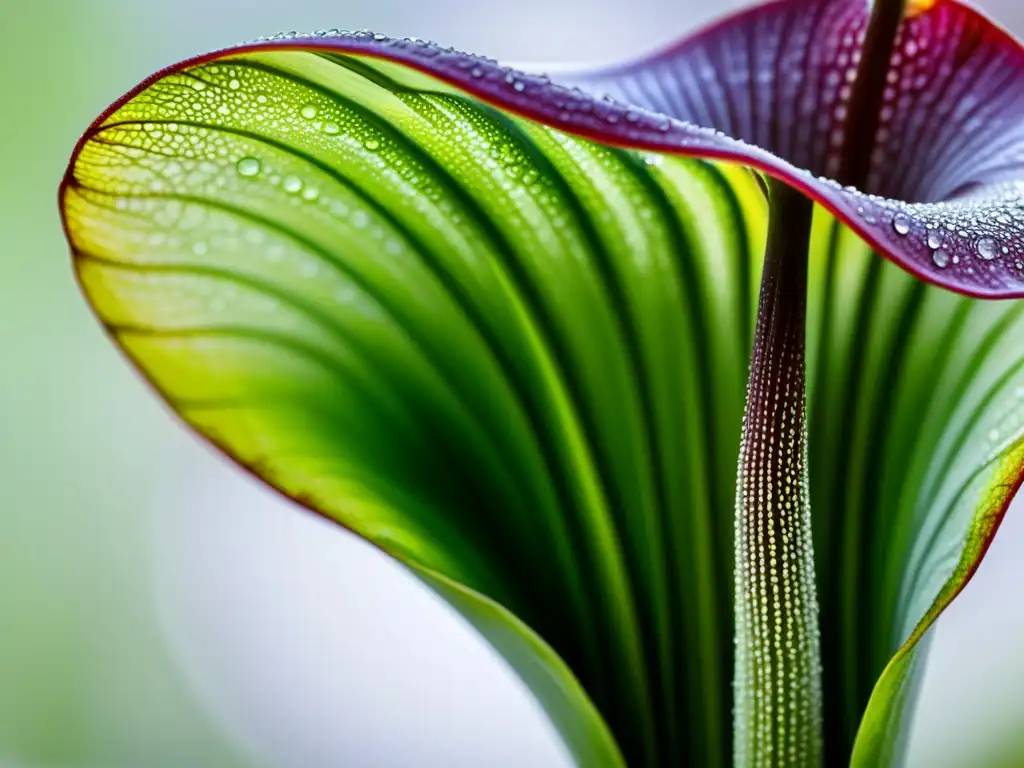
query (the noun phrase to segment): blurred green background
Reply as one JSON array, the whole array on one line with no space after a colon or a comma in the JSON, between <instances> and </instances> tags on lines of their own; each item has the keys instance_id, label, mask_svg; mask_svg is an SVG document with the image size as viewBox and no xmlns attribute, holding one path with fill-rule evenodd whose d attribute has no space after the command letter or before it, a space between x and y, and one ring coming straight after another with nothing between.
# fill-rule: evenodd
<instances>
[{"instance_id":1,"label":"blurred green background","mask_svg":"<svg viewBox=\"0 0 1024 768\"><path fill-rule=\"evenodd\" d=\"M150 72L194 53L281 30L358 26L427 38L512 61L605 60L637 53L743 2L739 0L632 0L628 3L587 0L529 0L499 5L481 1L193 0L159 3L124 0L0 0L0 347L3 353L0 380L0 766L560 766L568 765L562 749L524 691L499 660L447 609L389 562L345 534L295 511L218 460L183 431L130 372L93 322L73 283L56 210L56 187L76 137L106 105ZM939 626L911 744L912 766L1024 765L1024 657L1024 508L1013 511L977 578ZM1009 27L1024 32L1021 0L982 3Z\"/></svg>"}]
</instances>

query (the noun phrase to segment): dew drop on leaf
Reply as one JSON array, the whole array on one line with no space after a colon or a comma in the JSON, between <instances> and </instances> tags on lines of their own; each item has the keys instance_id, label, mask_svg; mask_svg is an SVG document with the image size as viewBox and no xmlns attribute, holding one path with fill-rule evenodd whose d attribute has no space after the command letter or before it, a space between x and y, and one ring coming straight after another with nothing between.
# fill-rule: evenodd
<instances>
[{"instance_id":1,"label":"dew drop on leaf","mask_svg":"<svg viewBox=\"0 0 1024 768\"><path fill-rule=\"evenodd\" d=\"M977 244L977 249L980 256L986 260L991 260L997 255L998 245L994 239L986 237L979 240Z\"/></svg>"},{"instance_id":2,"label":"dew drop on leaf","mask_svg":"<svg viewBox=\"0 0 1024 768\"><path fill-rule=\"evenodd\" d=\"M948 253L944 250L938 249L933 254L933 261L936 266L940 268L944 268L948 265L950 258Z\"/></svg>"},{"instance_id":3,"label":"dew drop on leaf","mask_svg":"<svg viewBox=\"0 0 1024 768\"><path fill-rule=\"evenodd\" d=\"M910 230L910 220L907 214L900 212L895 215L892 224L894 231L899 235L903 236L908 234Z\"/></svg>"},{"instance_id":4,"label":"dew drop on leaf","mask_svg":"<svg viewBox=\"0 0 1024 768\"><path fill-rule=\"evenodd\" d=\"M303 188L303 182L298 176L290 175L283 180L283 189L287 192L293 194L297 193Z\"/></svg>"},{"instance_id":5,"label":"dew drop on leaf","mask_svg":"<svg viewBox=\"0 0 1024 768\"><path fill-rule=\"evenodd\" d=\"M318 112L317 108L313 105L306 105L301 108L300 113L302 117L308 120L312 120L316 117Z\"/></svg>"},{"instance_id":6,"label":"dew drop on leaf","mask_svg":"<svg viewBox=\"0 0 1024 768\"><path fill-rule=\"evenodd\" d=\"M252 177L257 175L261 169L261 162L256 158L248 156L240 159L237 163L237 170L240 175L246 177Z\"/></svg>"},{"instance_id":7,"label":"dew drop on leaf","mask_svg":"<svg viewBox=\"0 0 1024 768\"><path fill-rule=\"evenodd\" d=\"M937 249L941 247L942 243L942 238L938 231L929 231L927 238L927 243L930 248Z\"/></svg>"}]
</instances>

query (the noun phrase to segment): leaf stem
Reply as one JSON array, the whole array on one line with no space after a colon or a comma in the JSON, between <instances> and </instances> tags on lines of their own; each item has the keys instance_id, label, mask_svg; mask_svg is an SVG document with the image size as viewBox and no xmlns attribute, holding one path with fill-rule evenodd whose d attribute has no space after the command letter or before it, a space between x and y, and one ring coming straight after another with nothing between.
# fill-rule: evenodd
<instances>
[{"instance_id":1,"label":"leaf stem","mask_svg":"<svg viewBox=\"0 0 1024 768\"><path fill-rule=\"evenodd\" d=\"M817 597L815 591L810 509L807 485L807 454L805 392L805 342L808 254L813 208L812 201L778 181L770 182L770 222L748 385L737 482L735 571L736 661L735 667L734 758L736 766L813 766L822 764L821 679Z\"/></svg>"},{"instance_id":2,"label":"leaf stem","mask_svg":"<svg viewBox=\"0 0 1024 768\"><path fill-rule=\"evenodd\" d=\"M860 60L847 111L846 141L841 156L837 181L863 189L870 185L874 153L892 54L900 32L907 0L872 0L870 13L864 32Z\"/></svg>"}]
</instances>

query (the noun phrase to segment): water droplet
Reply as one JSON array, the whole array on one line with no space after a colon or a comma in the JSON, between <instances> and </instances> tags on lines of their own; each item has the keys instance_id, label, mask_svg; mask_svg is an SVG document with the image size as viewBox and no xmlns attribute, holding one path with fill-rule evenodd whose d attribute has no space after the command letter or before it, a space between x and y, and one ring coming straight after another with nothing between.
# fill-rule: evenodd
<instances>
[{"instance_id":1,"label":"water droplet","mask_svg":"<svg viewBox=\"0 0 1024 768\"><path fill-rule=\"evenodd\" d=\"M192 249L193 253L198 256L204 255L208 252L208 248L207 244L203 241L198 241L192 245Z\"/></svg>"},{"instance_id":2,"label":"water droplet","mask_svg":"<svg viewBox=\"0 0 1024 768\"><path fill-rule=\"evenodd\" d=\"M521 180L524 185L528 186L533 184L537 182L539 178L539 173L533 169L528 169L523 175Z\"/></svg>"},{"instance_id":3,"label":"water droplet","mask_svg":"<svg viewBox=\"0 0 1024 768\"><path fill-rule=\"evenodd\" d=\"M283 187L286 192L294 194L299 192L303 186L302 180L298 177L293 175L288 175L283 181Z\"/></svg>"},{"instance_id":4,"label":"water droplet","mask_svg":"<svg viewBox=\"0 0 1024 768\"><path fill-rule=\"evenodd\" d=\"M935 265L940 268L945 268L949 262L949 254L944 250L939 249L934 251L932 258Z\"/></svg>"},{"instance_id":5,"label":"water droplet","mask_svg":"<svg viewBox=\"0 0 1024 768\"><path fill-rule=\"evenodd\" d=\"M206 86L205 83L199 80L193 80L191 84L193 89L197 91L205 90Z\"/></svg>"},{"instance_id":6,"label":"water droplet","mask_svg":"<svg viewBox=\"0 0 1024 768\"><path fill-rule=\"evenodd\" d=\"M470 72L471 76L475 78L479 78L483 76L484 71L480 66L476 66Z\"/></svg>"},{"instance_id":7,"label":"water droplet","mask_svg":"<svg viewBox=\"0 0 1024 768\"><path fill-rule=\"evenodd\" d=\"M237 171L241 176L248 177L256 176L261 171L261 162L256 158L247 156L240 159L236 164Z\"/></svg>"},{"instance_id":8,"label":"water droplet","mask_svg":"<svg viewBox=\"0 0 1024 768\"><path fill-rule=\"evenodd\" d=\"M364 143L365 148L370 151L376 151L379 147L379 143L376 139L367 139Z\"/></svg>"},{"instance_id":9,"label":"water droplet","mask_svg":"<svg viewBox=\"0 0 1024 768\"><path fill-rule=\"evenodd\" d=\"M318 112L317 108L313 105L309 104L302 107L300 111L301 116L306 119L311 120L316 117Z\"/></svg>"},{"instance_id":10,"label":"water droplet","mask_svg":"<svg viewBox=\"0 0 1024 768\"><path fill-rule=\"evenodd\" d=\"M907 214L900 212L895 215L892 224L894 231L899 235L903 236L908 234L910 230L910 220Z\"/></svg>"},{"instance_id":11,"label":"water droplet","mask_svg":"<svg viewBox=\"0 0 1024 768\"><path fill-rule=\"evenodd\" d=\"M303 199L310 201L316 200L319 196L319 191L315 187L309 186L302 190L302 195Z\"/></svg>"},{"instance_id":12,"label":"water droplet","mask_svg":"<svg viewBox=\"0 0 1024 768\"><path fill-rule=\"evenodd\" d=\"M513 85L514 90L518 92L523 92L525 89L525 83L517 80Z\"/></svg>"},{"instance_id":13,"label":"water droplet","mask_svg":"<svg viewBox=\"0 0 1024 768\"><path fill-rule=\"evenodd\" d=\"M229 89L234 90L238 90L241 86L241 82L237 79L234 78L229 81L228 85Z\"/></svg>"},{"instance_id":14,"label":"water droplet","mask_svg":"<svg viewBox=\"0 0 1024 768\"><path fill-rule=\"evenodd\" d=\"M324 122L323 128L324 132L329 135L337 135L340 131L340 126L336 123L332 121Z\"/></svg>"},{"instance_id":15,"label":"water droplet","mask_svg":"<svg viewBox=\"0 0 1024 768\"><path fill-rule=\"evenodd\" d=\"M992 428L989 432L988 437L990 442L995 443L999 441L1000 436L1000 432L998 428Z\"/></svg>"},{"instance_id":16,"label":"water droplet","mask_svg":"<svg viewBox=\"0 0 1024 768\"><path fill-rule=\"evenodd\" d=\"M942 243L942 236L936 231L930 231L927 236L927 243L930 248L937 249L941 247Z\"/></svg>"},{"instance_id":17,"label":"water droplet","mask_svg":"<svg viewBox=\"0 0 1024 768\"><path fill-rule=\"evenodd\" d=\"M977 249L980 256L986 260L991 260L997 255L998 245L994 239L986 237L979 240L977 244Z\"/></svg>"}]
</instances>

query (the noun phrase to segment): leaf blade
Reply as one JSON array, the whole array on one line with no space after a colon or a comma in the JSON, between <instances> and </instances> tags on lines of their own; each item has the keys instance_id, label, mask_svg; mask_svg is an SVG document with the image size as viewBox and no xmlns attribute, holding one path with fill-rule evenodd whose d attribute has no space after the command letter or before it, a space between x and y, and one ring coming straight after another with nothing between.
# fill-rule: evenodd
<instances>
[{"instance_id":1,"label":"leaf blade","mask_svg":"<svg viewBox=\"0 0 1024 768\"><path fill-rule=\"evenodd\" d=\"M324 58L322 47L301 53L300 43L232 53L149 81L92 128L80 146L61 200L81 282L116 339L143 370L158 361L166 373L150 378L196 429L300 502L359 532L401 560L465 585L537 630L581 680L574 732L589 732L613 764L593 700L631 761L651 764L680 754L707 765L728 759L728 697L721 693L731 669L727 590L735 455L765 212L756 181L743 170L659 156L647 159L582 141L467 100L440 82L381 59ZM812 423L840 425L812 439L812 450L837 455L837 471L865 478L871 491L850 495L819 475L816 528L847 531L843 556L827 559L822 583L843 584L833 566L873 578L879 559L918 546L932 581L946 578L926 537L937 530L939 545L960 539L930 516L929 494L952 494L939 483L977 447L955 421L930 414L924 429L909 426L910 394L900 394L899 426L883 430L896 467L906 466L899 446L909 447L912 482L900 480L863 454L889 419L867 370L881 371L903 343L918 387L939 340L899 342L884 329L921 328L906 297L917 290L906 274L884 266L848 233L829 257L813 256L831 276L819 279L820 359L839 361L818 378L826 386ZM901 597L904 572L886 575L882 610L837 597L850 636L838 643L847 680L836 685L847 711L838 717L848 745L874 680L929 606L931 581ZM991 356L1020 356L1006 341L1016 326L970 304L927 288L921 301L932 312L963 310L969 321L945 371L965 384L939 393L954 407L990 379L961 354L965 342L992 328ZM257 132L226 124L214 101L207 122L186 127L196 92L237 90L214 66L243 68L276 110ZM902 527L872 540L856 517L881 497ZM898 300L907 312L888 313L888 301L852 301L834 286L849 281ZM181 135L170 155L145 150L146 131ZM845 395L864 401L865 426L843 426ZM874 641L861 629L878 615L893 631ZM246 161L258 157L260 180L277 174L277 184L254 185ZM847 336L860 328L871 337L860 358ZM165 194L182 171L193 197ZM204 161L228 173L225 184L213 185ZM211 133L231 142L227 156L208 146ZM717 153L708 144L669 147L672 151ZM646 148L645 133L611 136ZM229 441L217 411L234 413ZM536 201L523 189L538 184L550 200ZM829 392L827 382L848 379L852 388ZM195 236L196 207L210 230ZM181 228L178 243L151 240ZM883 704L869 710L870 719L889 715ZM567 705L547 702L554 718ZM859 435L849 451L841 435ZM830 500L843 499L837 520Z\"/></svg>"},{"instance_id":2,"label":"leaf blade","mask_svg":"<svg viewBox=\"0 0 1024 768\"><path fill-rule=\"evenodd\" d=\"M242 464L308 507L360 533L397 558L496 601L542 635L583 677L585 689L569 696L579 703L595 697L628 753L641 762L657 762L659 751L725 760L729 655L719 633L729 625L723 575L728 566L727 526L710 509L727 494L705 476L731 477L736 447L719 440L710 458L687 449L678 436L711 437L698 402L677 395L696 387L721 424L738 430L747 331L739 326L721 346L696 344L680 357L668 329L711 324L720 311L734 318L749 313L757 219L764 209L751 176L669 158L660 165L509 117L433 87L424 92L366 62L292 51L247 54L164 74L96 124L79 149L63 193L63 208L82 286L110 333L184 419ZM699 379L705 359L734 382L718 394ZM714 266L720 255L738 274ZM672 546L693 554L684 564ZM675 522L667 540L663 515ZM680 718L690 734L675 736ZM689 658L711 660L697 670Z\"/></svg>"},{"instance_id":3,"label":"leaf blade","mask_svg":"<svg viewBox=\"0 0 1024 768\"><path fill-rule=\"evenodd\" d=\"M812 296L829 297L826 280L847 288L848 298L819 309L820 337L812 366L818 368L811 413L811 481L825 661L827 747L834 749L832 760L847 760L846 745L852 745L855 764L898 764L924 663L917 645L947 605L961 591L986 551L978 542L989 541L1020 480L1021 467L1014 458L1020 425L1015 393L1021 389L1020 305L964 299L915 283L880 260L847 231L829 236L830 218L825 216L812 260ZM985 445L997 425L1004 437L1000 445Z\"/></svg>"}]
</instances>

